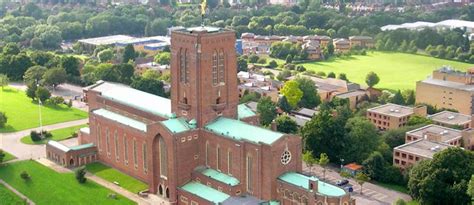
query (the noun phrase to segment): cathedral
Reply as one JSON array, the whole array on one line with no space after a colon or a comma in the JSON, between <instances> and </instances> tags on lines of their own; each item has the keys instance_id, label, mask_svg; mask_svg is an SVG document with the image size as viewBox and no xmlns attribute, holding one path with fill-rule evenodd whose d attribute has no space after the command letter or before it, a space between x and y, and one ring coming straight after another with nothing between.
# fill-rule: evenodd
<instances>
[{"instance_id":1,"label":"cathedral","mask_svg":"<svg viewBox=\"0 0 474 205\"><path fill-rule=\"evenodd\" d=\"M356 201L343 189L322 181L315 177L302 173L302 141L300 136L281 133L258 126L258 115L244 104L239 104L237 71L235 46L236 36L233 31L214 27L196 27L173 31L171 35L171 99L164 98L133 89L123 84L101 81L84 89L84 95L89 107L89 127L80 130L78 139L80 145L75 147L67 147L57 142L51 141L46 145L47 158L66 167L77 167L91 162L98 161L119 170L148 184L150 193L154 193L171 204L205 205L210 204L282 204L353 205Z\"/></svg>"}]
</instances>

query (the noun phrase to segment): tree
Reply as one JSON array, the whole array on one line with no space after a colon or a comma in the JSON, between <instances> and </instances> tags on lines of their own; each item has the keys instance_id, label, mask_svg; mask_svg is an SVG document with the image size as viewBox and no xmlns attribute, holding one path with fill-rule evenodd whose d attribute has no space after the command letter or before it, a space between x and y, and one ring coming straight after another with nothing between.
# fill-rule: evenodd
<instances>
[{"instance_id":1,"label":"tree","mask_svg":"<svg viewBox=\"0 0 474 205\"><path fill-rule=\"evenodd\" d=\"M305 151L303 154L303 160L307 165L310 169L310 172L312 172L312 169L315 163L316 164L318 163L316 158L314 158L312 151Z\"/></svg>"},{"instance_id":2,"label":"tree","mask_svg":"<svg viewBox=\"0 0 474 205\"><path fill-rule=\"evenodd\" d=\"M8 76L4 74L0 74L0 86L2 89L3 90L6 85L7 87L9 83L9 79Z\"/></svg>"},{"instance_id":3,"label":"tree","mask_svg":"<svg viewBox=\"0 0 474 205\"><path fill-rule=\"evenodd\" d=\"M257 111L260 115L260 122L261 124L266 126L270 124L275 118L277 114L276 110L276 106L274 102L272 101L270 97L263 97L258 101L257 110Z\"/></svg>"},{"instance_id":4,"label":"tree","mask_svg":"<svg viewBox=\"0 0 474 205\"><path fill-rule=\"evenodd\" d=\"M2 164L6 155L3 150L0 149L0 166Z\"/></svg>"},{"instance_id":5,"label":"tree","mask_svg":"<svg viewBox=\"0 0 474 205\"><path fill-rule=\"evenodd\" d=\"M20 48L14 43L9 43L3 47L3 54L8 55L16 55L20 53Z\"/></svg>"},{"instance_id":6,"label":"tree","mask_svg":"<svg viewBox=\"0 0 474 205\"><path fill-rule=\"evenodd\" d=\"M7 116L5 112L0 112L0 128L6 127L5 126L8 120Z\"/></svg>"},{"instance_id":7,"label":"tree","mask_svg":"<svg viewBox=\"0 0 474 205\"><path fill-rule=\"evenodd\" d=\"M141 74L141 77L151 79L160 79L161 75L161 73L159 71L151 69L149 69L147 70Z\"/></svg>"},{"instance_id":8,"label":"tree","mask_svg":"<svg viewBox=\"0 0 474 205\"><path fill-rule=\"evenodd\" d=\"M372 179L378 181L385 175L384 171L386 164L385 160L380 152L376 151L372 153L371 153L368 158L363 161L362 164L364 168L364 172Z\"/></svg>"},{"instance_id":9,"label":"tree","mask_svg":"<svg viewBox=\"0 0 474 205\"><path fill-rule=\"evenodd\" d=\"M98 52L97 57L99 60L99 62L104 63L109 62L114 56L114 54L112 50L110 49L104 49L106 50L101 50L103 51Z\"/></svg>"},{"instance_id":10,"label":"tree","mask_svg":"<svg viewBox=\"0 0 474 205\"><path fill-rule=\"evenodd\" d=\"M403 199L399 199L393 204L396 205L407 205L407 204Z\"/></svg>"},{"instance_id":11,"label":"tree","mask_svg":"<svg viewBox=\"0 0 474 205\"><path fill-rule=\"evenodd\" d=\"M75 172L75 177L77 181L81 184L84 184L87 180L86 176L85 178L86 173L86 169L83 165L82 167L76 169Z\"/></svg>"},{"instance_id":12,"label":"tree","mask_svg":"<svg viewBox=\"0 0 474 205\"><path fill-rule=\"evenodd\" d=\"M336 74L335 73L331 71L331 73L330 71L327 75L327 78L336 78Z\"/></svg>"},{"instance_id":13,"label":"tree","mask_svg":"<svg viewBox=\"0 0 474 205\"><path fill-rule=\"evenodd\" d=\"M125 48L123 53L123 57L122 61L123 63L127 63L131 60L134 61L137 56L137 53L136 53L134 48L132 44L128 44Z\"/></svg>"},{"instance_id":14,"label":"tree","mask_svg":"<svg viewBox=\"0 0 474 205\"><path fill-rule=\"evenodd\" d=\"M68 75L75 76L79 76L80 74L79 70L80 62L76 57L72 56L62 56L60 62L60 66L65 70Z\"/></svg>"},{"instance_id":15,"label":"tree","mask_svg":"<svg viewBox=\"0 0 474 205\"><path fill-rule=\"evenodd\" d=\"M256 62L260 59L259 58L257 55L253 54L248 57L248 62L251 63L258 63Z\"/></svg>"},{"instance_id":16,"label":"tree","mask_svg":"<svg viewBox=\"0 0 474 205\"><path fill-rule=\"evenodd\" d=\"M287 113L290 113L292 111L292 107L291 106L288 102L285 96L284 96L280 97L280 98L278 102L278 107L282 110Z\"/></svg>"},{"instance_id":17,"label":"tree","mask_svg":"<svg viewBox=\"0 0 474 205\"><path fill-rule=\"evenodd\" d=\"M39 101L43 103L47 101L46 100L50 98L51 97L51 93L46 88L42 87L38 87L35 92L36 97Z\"/></svg>"},{"instance_id":18,"label":"tree","mask_svg":"<svg viewBox=\"0 0 474 205\"><path fill-rule=\"evenodd\" d=\"M293 55L289 54L288 54L285 60L286 65L287 64L291 64L293 61Z\"/></svg>"},{"instance_id":19,"label":"tree","mask_svg":"<svg viewBox=\"0 0 474 205\"><path fill-rule=\"evenodd\" d=\"M67 77L67 75L66 71L62 68L53 68L46 70L45 74L44 72L42 83L45 85L53 86L54 89L56 86L61 84L65 82Z\"/></svg>"},{"instance_id":20,"label":"tree","mask_svg":"<svg viewBox=\"0 0 474 205\"><path fill-rule=\"evenodd\" d=\"M469 182L468 187L467 193L471 198L471 202L473 202L474 200L474 174L470 176L472 177L471 178ZM1 159L0 162L1 164Z\"/></svg>"},{"instance_id":21,"label":"tree","mask_svg":"<svg viewBox=\"0 0 474 205\"><path fill-rule=\"evenodd\" d=\"M392 103L400 105L404 105L405 103L405 101L399 89L394 95L391 100L391 104Z\"/></svg>"},{"instance_id":22,"label":"tree","mask_svg":"<svg viewBox=\"0 0 474 205\"><path fill-rule=\"evenodd\" d=\"M303 94L301 98L298 103L298 107L303 107L311 109L318 106L321 102L320 96L318 95L316 86L315 85L314 80L313 82L310 78L304 77L298 77L294 80L298 83L298 87L302 92Z\"/></svg>"},{"instance_id":23,"label":"tree","mask_svg":"<svg viewBox=\"0 0 474 205\"><path fill-rule=\"evenodd\" d=\"M247 71L248 69L248 65L247 60L241 57L240 56L237 60L237 63L238 71Z\"/></svg>"},{"instance_id":24,"label":"tree","mask_svg":"<svg viewBox=\"0 0 474 205\"><path fill-rule=\"evenodd\" d=\"M339 79L349 82L349 81L345 73L340 73L338 77L338 79Z\"/></svg>"},{"instance_id":25,"label":"tree","mask_svg":"<svg viewBox=\"0 0 474 205\"><path fill-rule=\"evenodd\" d=\"M303 95L303 92L299 89L299 85L297 81L293 80L290 80L285 83L283 87L280 91L281 94L286 97L290 105L294 108L295 108Z\"/></svg>"},{"instance_id":26,"label":"tree","mask_svg":"<svg viewBox=\"0 0 474 205\"><path fill-rule=\"evenodd\" d=\"M406 99L406 105L414 105L416 101L415 93L414 90L405 90L403 94L404 94L404 98Z\"/></svg>"},{"instance_id":27,"label":"tree","mask_svg":"<svg viewBox=\"0 0 474 205\"><path fill-rule=\"evenodd\" d=\"M155 62L161 65L169 65L170 63L171 58L171 54L168 52L161 52L155 56L154 59Z\"/></svg>"},{"instance_id":28,"label":"tree","mask_svg":"<svg viewBox=\"0 0 474 205\"><path fill-rule=\"evenodd\" d=\"M286 115L280 115L282 116L278 116L275 120L277 127L277 131L289 134L292 134L297 132L298 126L296 122L288 116Z\"/></svg>"},{"instance_id":29,"label":"tree","mask_svg":"<svg viewBox=\"0 0 474 205\"><path fill-rule=\"evenodd\" d=\"M323 169L323 180L325 179L326 169L327 164L329 163L329 159L326 153L321 153L320 156L319 160L318 158L318 163Z\"/></svg>"},{"instance_id":30,"label":"tree","mask_svg":"<svg viewBox=\"0 0 474 205\"><path fill-rule=\"evenodd\" d=\"M413 116L408 120L407 124L408 126L423 125L427 125L432 123L432 120L425 117L419 116Z\"/></svg>"},{"instance_id":31,"label":"tree","mask_svg":"<svg viewBox=\"0 0 474 205\"><path fill-rule=\"evenodd\" d=\"M278 67L278 65L276 61L275 60L271 60L268 65L268 67L273 68L274 68Z\"/></svg>"},{"instance_id":32,"label":"tree","mask_svg":"<svg viewBox=\"0 0 474 205\"><path fill-rule=\"evenodd\" d=\"M364 193L363 192L363 184L366 182L370 180L370 179L367 175L362 172L358 172L355 177L355 178L357 182L360 186L361 187L360 194Z\"/></svg>"},{"instance_id":33,"label":"tree","mask_svg":"<svg viewBox=\"0 0 474 205\"><path fill-rule=\"evenodd\" d=\"M284 69L283 71L279 72L276 78L281 81L285 80L286 79L292 75L290 70Z\"/></svg>"},{"instance_id":34,"label":"tree","mask_svg":"<svg viewBox=\"0 0 474 205\"><path fill-rule=\"evenodd\" d=\"M23 171L20 173L20 177L25 181L29 180L30 179L30 175L25 171Z\"/></svg>"},{"instance_id":35,"label":"tree","mask_svg":"<svg viewBox=\"0 0 474 205\"><path fill-rule=\"evenodd\" d=\"M51 97L49 100L50 103L56 106L57 106L65 102L64 98L60 96L53 96L55 97Z\"/></svg>"},{"instance_id":36,"label":"tree","mask_svg":"<svg viewBox=\"0 0 474 205\"><path fill-rule=\"evenodd\" d=\"M129 85L133 88L152 94L164 97L166 97L166 95L165 91L163 87L164 85L162 81L158 79L154 78L135 77L133 78L132 79L132 83Z\"/></svg>"},{"instance_id":37,"label":"tree","mask_svg":"<svg viewBox=\"0 0 474 205\"><path fill-rule=\"evenodd\" d=\"M27 85L26 95L33 100L37 99L36 98L37 83L36 85L36 83L32 83Z\"/></svg>"},{"instance_id":38,"label":"tree","mask_svg":"<svg viewBox=\"0 0 474 205\"><path fill-rule=\"evenodd\" d=\"M344 154L343 158L349 162L355 162L360 163L368 157L372 152L376 150L379 145L380 139L377 128L369 121L363 117L355 117L348 120L345 126L346 132L346 146L344 150Z\"/></svg>"},{"instance_id":39,"label":"tree","mask_svg":"<svg viewBox=\"0 0 474 205\"><path fill-rule=\"evenodd\" d=\"M23 79L26 84L35 84L39 82L43 77L43 76L47 69L45 67L41 66L33 66L27 69L23 76Z\"/></svg>"},{"instance_id":40,"label":"tree","mask_svg":"<svg viewBox=\"0 0 474 205\"><path fill-rule=\"evenodd\" d=\"M474 152L455 147L452 147L435 153L432 160L424 160L414 165L410 172L408 186L409 192L412 197L420 202L420 204L467 204L471 203L471 198L467 193L468 185L474 171Z\"/></svg>"},{"instance_id":41,"label":"tree","mask_svg":"<svg viewBox=\"0 0 474 205\"><path fill-rule=\"evenodd\" d=\"M133 77L135 71L133 65L132 65L128 63L124 63L120 64L117 64L113 65L111 69L115 72L118 73L118 82L126 84L130 84L132 80L131 78Z\"/></svg>"},{"instance_id":42,"label":"tree","mask_svg":"<svg viewBox=\"0 0 474 205\"><path fill-rule=\"evenodd\" d=\"M374 86L379 83L380 80L378 76L375 72L369 72L366 77L366 80L365 81L368 86L372 88Z\"/></svg>"}]
</instances>

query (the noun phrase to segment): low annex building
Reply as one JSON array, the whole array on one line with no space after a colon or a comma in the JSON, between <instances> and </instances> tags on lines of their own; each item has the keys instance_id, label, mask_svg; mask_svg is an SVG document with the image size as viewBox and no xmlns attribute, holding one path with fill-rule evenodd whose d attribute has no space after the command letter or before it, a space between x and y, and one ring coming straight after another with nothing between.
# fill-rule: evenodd
<instances>
[{"instance_id":1,"label":"low annex building","mask_svg":"<svg viewBox=\"0 0 474 205\"><path fill-rule=\"evenodd\" d=\"M457 113L449 111L444 111L428 116L429 120L430 119L436 124L447 127L455 127L463 129L472 128L473 126L472 116L459 113Z\"/></svg>"},{"instance_id":2,"label":"low annex building","mask_svg":"<svg viewBox=\"0 0 474 205\"><path fill-rule=\"evenodd\" d=\"M378 128L381 130L385 130L398 128L406 125L410 117L417 115L420 116L427 116L427 110L426 106L409 107L390 103L389 103L368 109L366 117Z\"/></svg>"},{"instance_id":3,"label":"low annex building","mask_svg":"<svg viewBox=\"0 0 474 205\"><path fill-rule=\"evenodd\" d=\"M324 182L315 177L302 174L302 141L299 136L277 132L257 126L259 117L246 105L239 105L237 71L235 46L235 33L229 30L211 27L197 27L193 28L174 30L171 35L171 100L133 89L124 85L101 81L84 89L89 108L89 118L90 132L80 132L79 139L80 144L93 144L96 148L97 160L141 180L149 185L149 192L155 193L160 197L172 204L191 204L195 205L220 204L258 204L262 202L273 204L333 204L352 205L356 202L343 189Z\"/></svg>"}]
</instances>

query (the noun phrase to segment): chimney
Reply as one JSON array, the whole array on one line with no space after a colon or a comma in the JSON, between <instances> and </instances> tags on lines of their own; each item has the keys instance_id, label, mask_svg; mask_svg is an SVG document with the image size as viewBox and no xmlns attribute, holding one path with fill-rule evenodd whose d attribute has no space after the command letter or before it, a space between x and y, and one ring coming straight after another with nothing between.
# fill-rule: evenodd
<instances>
[{"instance_id":1,"label":"chimney","mask_svg":"<svg viewBox=\"0 0 474 205\"><path fill-rule=\"evenodd\" d=\"M318 190L318 182L316 179L315 181L313 177L312 177L308 179L309 183L309 187L308 185L310 191L313 191L311 192L316 193Z\"/></svg>"},{"instance_id":2,"label":"chimney","mask_svg":"<svg viewBox=\"0 0 474 205\"><path fill-rule=\"evenodd\" d=\"M277 131L277 125L275 121L276 120L273 120L270 125L271 130L273 131Z\"/></svg>"}]
</instances>

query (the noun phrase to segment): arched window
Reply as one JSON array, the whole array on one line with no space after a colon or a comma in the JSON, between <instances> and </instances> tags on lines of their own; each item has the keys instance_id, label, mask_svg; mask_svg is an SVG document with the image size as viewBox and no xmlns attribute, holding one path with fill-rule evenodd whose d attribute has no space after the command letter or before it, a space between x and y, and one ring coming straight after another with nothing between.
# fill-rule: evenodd
<instances>
[{"instance_id":1,"label":"arched window","mask_svg":"<svg viewBox=\"0 0 474 205\"><path fill-rule=\"evenodd\" d=\"M220 147L221 146L217 145L216 150L216 169L220 171L220 167L221 169L220 164Z\"/></svg>"},{"instance_id":2,"label":"arched window","mask_svg":"<svg viewBox=\"0 0 474 205\"><path fill-rule=\"evenodd\" d=\"M124 151L124 161L127 166L128 164L128 143L127 138L125 133L123 137Z\"/></svg>"},{"instance_id":3,"label":"arched window","mask_svg":"<svg viewBox=\"0 0 474 205\"><path fill-rule=\"evenodd\" d=\"M166 178L167 176L167 152L165 143L162 137L160 137L159 140L159 145L160 169L160 174L161 176Z\"/></svg>"},{"instance_id":4,"label":"arched window","mask_svg":"<svg viewBox=\"0 0 474 205\"><path fill-rule=\"evenodd\" d=\"M107 156L110 157L110 148L109 133L109 128L106 128L106 148Z\"/></svg>"},{"instance_id":5,"label":"arched window","mask_svg":"<svg viewBox=\"0 0 474 205\"><path fill-rule=\"evenodd\" d=\"M223 50L220 50L219 53L218 68L218 72L219 80L218 78L219 83L224 83L225 81L225 69L224 54Z\"/></svg>"},{"instance_id":6,"label":"arched window","mask_svg":"<svg viewBox=\"0 0 474 205\"><path fill-rule=\"evenodd\" d=\"M227 155L227 164L228 174L231 175L233 174L231 174L232 162L232 153L230 149L229 148Z\"/></svg>"},{"instance_id":7,"label":"arched window","mask_svg":"<svg viewBox=\"0 0 474 205\"><path fill-rule=\"evenodd\" d=\"M100 144L101 138L100 140L101 136L101 128L99 123L97 126L97 133L96 137L98 138L96 138L97 144L98 149L99 147L99 152L103 151L102 150L101 143Z\"/></svg>"},{"instance_id":8,"label":"arched window","mask_svg":"<svg viewBox=\"0 0 474 205\"><path fill-rule=\"evenodd\" d=\"M137 143L135 138L133 141L133 155L134 165L135 169L138 168L138 164L137 153Z\"/></svg>"},{"instance_id":9,"label":"arched window","mask_svg":"<svg viewBox=\"0 0 474 205\"><path fill-rule=\"evenodd\" d=\"M163 195L163 189L162 185L159 185L159 190L158 188L159 192L159 195Z\"/></svg>"},{"instance_id":10,"label":"arched window","mask_svg":"<svg viewBox=\"0 0 474 205\"><path fill-rule=\"evenodd\" d=\"M252 192L252 174L252 168L253 166L252 159L251 155L247 155L246 164L246 173L247 177L246 178L247 190L248 192Z\"/></svg>"},{"instance_id":11,"label":"arched window","mask_svg":"<svg viewBox=\"0 0 474 205\"><path fill-rule=\"evenodd\" d=\"M145 173L147 173L148 169L147 154L147 147L146 143L143 143L142 146L143 167Z\"/></svg>"},{"instance_id":12,"label":"arched window","mask_svg":"<svg viewBox=\"0 0 474 205\"><path fill-rule=\"evenodd\" d=\"M114 136L115 153L116 161L119 161L119 145L117 132L115 129Z\"/></svg>"},{"instance_id":13,"label":"arched window","mask_svg":"<svg viewBox=\"0 0 474 205\"><path fill-rule=\"evenodd\" d=\"M209 143L210 142L206 141L205 150L205 158L206 166L209 166Z\"/></svg>"},{"instance_id":14,"label":"arched window","mask_svg":"<svg viewBox=\"0 0 474 205\"><path fill-rule=\"evenodd\" d=\"M218 55L217 51L214 51L212 57L212 79L213 85L217 85L219 79L218 74Z\"/></svg>"}]
</instances>

